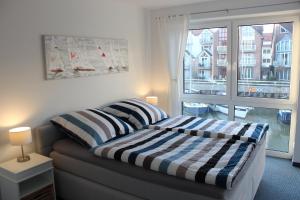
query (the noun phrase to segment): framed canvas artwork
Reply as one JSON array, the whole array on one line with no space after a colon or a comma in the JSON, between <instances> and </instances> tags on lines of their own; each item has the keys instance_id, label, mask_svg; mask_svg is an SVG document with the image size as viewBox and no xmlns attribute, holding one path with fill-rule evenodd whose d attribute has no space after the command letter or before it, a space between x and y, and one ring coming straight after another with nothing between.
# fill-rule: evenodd
<instances>
[{"instance_id":1,"label":"framed canvas artwork","mask_svg":"<svg viewBox=\"0 0 300 200\"><path fill-rule=\"evenodd\" d=\"M63 36L57 35L44 35L45 54L46 64L46 75L47 79L57 79L81 77L105 74L125 72L129 70L128 57L128 41L124 39L91 38L89 37Z\"/></svg>"}]
</instances>

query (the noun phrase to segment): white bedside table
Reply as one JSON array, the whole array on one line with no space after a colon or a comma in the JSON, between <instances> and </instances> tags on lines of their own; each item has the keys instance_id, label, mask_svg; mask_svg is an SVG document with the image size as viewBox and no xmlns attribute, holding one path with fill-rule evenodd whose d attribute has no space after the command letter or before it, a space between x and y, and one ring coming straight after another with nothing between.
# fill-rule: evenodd
<instances>
[{"instance_id":1,"label":"white bedside table","mask_svg":"<svg viewBox=\"0 0 300 200\"><path fill-rule=\"evenodd\" d=\"M0 183L2 200L55 200L55 191L53 173L52 159L35 153L31 153L30 156L30 161L19 163L16 159L9 161L0 164Z\"/></svg>"}]
</instances>

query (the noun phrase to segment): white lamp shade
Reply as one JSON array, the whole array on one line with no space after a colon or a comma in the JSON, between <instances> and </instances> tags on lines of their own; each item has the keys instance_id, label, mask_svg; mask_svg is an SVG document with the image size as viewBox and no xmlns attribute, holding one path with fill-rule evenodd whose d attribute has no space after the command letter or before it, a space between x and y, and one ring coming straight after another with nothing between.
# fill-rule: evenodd
<instances>
[{"instance_id":1,"label":"white lamp shade","mask_svg":"<svg viewBox=\"0 0 300 200\"><path fill-rule=\"evenodd\" d=\"M157 105L158 103L158 97L156 96L147 96L146 98L146 102L151 103L149 104Z\"/></svg>"},{"instance_id":2,"label":"white lamp shade","mask_svg":"<svg viewBox=\"0 0 300 200\"><path fill-rule=\"evenodd\" d=\"M9 132L9 139L11 144L14 145L21 145L30 144L32 141L31 128L29 127L17 127L19 128L10 129Z\"/></svg>"}]
</instances>

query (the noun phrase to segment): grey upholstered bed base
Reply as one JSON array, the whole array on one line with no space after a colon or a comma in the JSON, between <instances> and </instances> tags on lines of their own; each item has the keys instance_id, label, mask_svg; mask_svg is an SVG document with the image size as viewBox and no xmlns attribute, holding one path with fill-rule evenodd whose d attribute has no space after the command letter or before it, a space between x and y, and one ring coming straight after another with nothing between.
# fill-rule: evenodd
<instances>
[{"instance_id":1,"label":"grey upholstered bed base","mask_svg":"<svg viewBox=\"0 0 300 200\"><path fill-rule=\"evenodd\" d=\"M230 191L230 195L220 198L214 198L187 192L173 188L147 182L128 176L124 176L111 170L108 173L107 169L103 169L99 168L99 174L108 175L117 182L123 183L123 186L130 185L134 185L136 193L131 190L126 190L126 187L113 188L107 184L103 183L103 184L77 176L70 172L59 169L55 169L56 190L59 197L65 200L94 200L101 199L106 200L133 199L131 200L140 199L163 200L171 199L198 200L218 200L222 199L231 200L253 200L263 174L265 162L265 138L263 144L259 146L258 152L249 166L242 179L236 184L234 189ZM41 127L37 128L34 135L36 143L37 152L48 156L52 151L52 145L58 140L62 139L64 136L51 125ZM72 158L69 157L71 165L72 163ZM83 166L84 165L89 163L82 162Z\"/></svg>"}]
</instances>

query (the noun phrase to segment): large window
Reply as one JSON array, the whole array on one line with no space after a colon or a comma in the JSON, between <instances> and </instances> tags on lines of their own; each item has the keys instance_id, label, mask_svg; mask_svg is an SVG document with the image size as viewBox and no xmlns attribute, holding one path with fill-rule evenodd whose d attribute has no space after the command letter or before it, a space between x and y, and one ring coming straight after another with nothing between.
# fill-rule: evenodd
<instances>
[{"instance_id":1,"label":"large window","mask_svg":"<svg viewBox=\"0 0 300 200\"><path fill-rule=\"evenodd\" d=\"M267 138L267 152L273 155L283 157L290 157L292 153L295 124L294 114L296 110L298 98L295 93L298 89L299 74L298 63L298 58L293 51L298 46L297 29L299 23L297 17L271 17L273 18L247 19L204 23L198 24L193 23L189 31L187 44L184 59L184 74L182 83L182 114L209 118L224 119L248 122L268 123L270 128Z\"/></svg>"}]
</instances>

